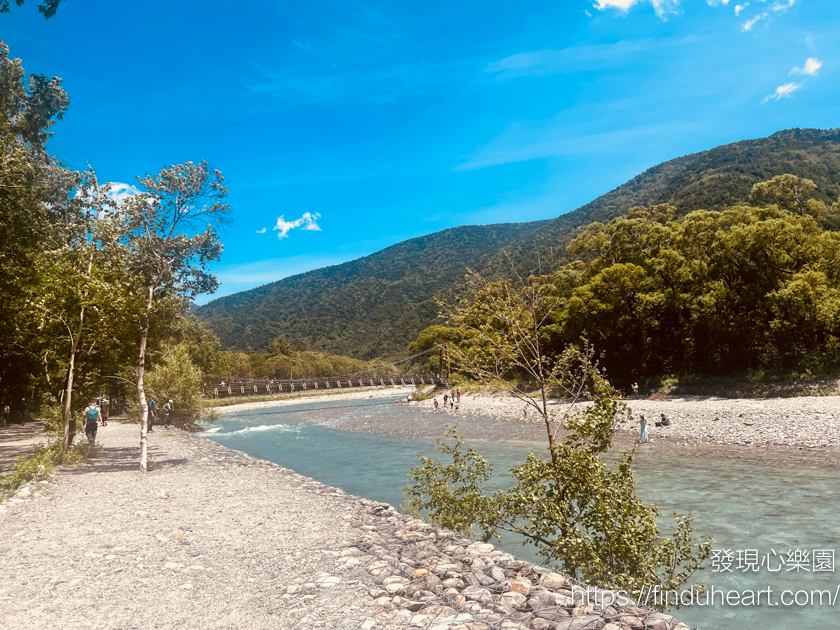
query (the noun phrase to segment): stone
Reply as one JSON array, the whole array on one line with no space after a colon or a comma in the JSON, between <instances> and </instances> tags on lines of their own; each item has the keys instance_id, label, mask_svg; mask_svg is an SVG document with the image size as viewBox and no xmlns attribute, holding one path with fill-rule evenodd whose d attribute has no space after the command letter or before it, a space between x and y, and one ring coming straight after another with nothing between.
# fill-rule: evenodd
<instances>
[{"instance_id":1,"label":"stone","mask_svg":"<svg viewBox=\"0 0 840 630\"><path fill-rule=\"evenodd\" d=\"M531 630L550 630L551 626L550 622L546 620L540 618L536 618L531 621L530 626Z\"/></svg>"},{"instance_id":2,"label":"stone","mask_svg":"<svg viewBox=\"0 0 840 630\"><path fill-rule=\"evenodd\" d=\"M430 570L423 568L419 568L421 569L416 569L412 574L413 579L414 578L418 578L426 576L430 574Z\"/></svg>"},{"instance_id":3,"label":"stone","mask_svg":"<svg viewBox=\"0 0 840 630\"><path fill-rule=\"evenodd\" d=\"M401 583L390 583L385 587L387 592L391 595L398 595L404 592L405 586Z\"/></svg>"},{"instance_id":4,"label":"stone","mask_svg":"<svg viewBox=\"0 0 840 630\"><path fill-rule=\"evenodd\" d=\"M569 580L560 574L552 572L541 576L539 583L544 587L551 590L555 590L561 588L568 587L570 583Z\"/></svg>"},{"instance_id":5,"label":"stone","mask_svg":"<svg viewBox=\"0 0 840 630\"><path fill-rule=\"evenodd\" d=\"M503 581L506 577L503 571L497 566L493 565L487 573L494 581L499 582Z\"/></svg>"},{"instance_id":6,"label":"stone","mask_svg":"<svg viewBox=\"0 0 840 630\"><path fill-rule=\"evenodd\" d=\"M566 618L559 621L556 626L556 630L601 630L606 624L605 620L601 617L597 615L583 615L581 616L575 616Z\"/></svg>"},{"instance_id":7,"label":"stone","mask_svg":"<svg viewBox=\"0 0 840 630\"><path fill-rule=\"evenodd\" d=\"M515 580L511 582L510 586L510 590L514 592L520 593L524 595L528 595L530 593L532 586L531 582L528 580L520 578Z\"/></svg>"},{"instance_id":8,"label":"stone","mask_svg":"<svg viewBox=\"0 0 840 630\"><path fill-rule=\"evenodd\" d=\"M490 591L484 588L477 586L471 586L464 589L461 593L466 599L477 602L486 606L492 604L492 597Z\"/></svg>"},{"instance_id":9,"label":"stone","mask_svg":"<svg viewBox=\"0 0 840 630\"><path fill-rule=\"evenodd\" d=\"M559 619L569 617L568 612L563 608L555 606L545 606L536 611L536 616L543 619L554 621Z\"/></svg>"},{"instance_id":10,"label":"stone","mask_svg":"<svg viewBox=\"0 0 840 630\"><path fill-rule=\"evenodd\" d=\"M336 586L341 583L341 578L334 576L328 576L321 579L316 583L319 588L332 588Z\"/></svg>"},{"instance_id":11,"label":"stone","mask_svg":"<svg viewBox=\"0 0 840 630\"><path fill-rule=\"evenodd\" d=\"M526 596L521 593L513 591L501 594L498 603L515 609L520 607L526 600Z\"/></svg>"},{"instance_id":12,"label":"stone","mask_svg":"<svg viewBox=\"0 0 840 630\"><path fill-rule=\"evenodd\" d=\"M193 585L189 583L184 583L179 586L180 589L187 590L191 590L193 587Z\"/></svg>"},{"instance_id":13,"label":"stone","mask_svg":"<svg viewBox=\"0 0 840 630\"><path fill-rule=\"evenodd\" d=\"M467 553L474 555L482 555L493 552L495 549L494 545L487 543L475 543L467 546Z\"/></svg>"},{"instance_id":14,"label":"stone","mask_svg":"<svg viewBox=\"0 0 840 630\"><path fill-rule=\"evenodd\" d=\"M374 599L382 597L388 597L388 592L384 589L376 587L369 589L368 594Z\"/></svg>"}]
</instances>

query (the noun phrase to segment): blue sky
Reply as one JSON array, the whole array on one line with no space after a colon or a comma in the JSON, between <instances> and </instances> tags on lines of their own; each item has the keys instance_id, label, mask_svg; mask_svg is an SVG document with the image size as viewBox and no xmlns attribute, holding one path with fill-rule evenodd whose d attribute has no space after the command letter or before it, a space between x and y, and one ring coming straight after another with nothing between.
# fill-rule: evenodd
<instances>
[{"instance_id":1,"label":"blue sky","mask_svg":"<svg viewBox=\"0 0 840 630\"><path fill-rule=\"evenodd\" d=\"M56 127L50 150L76 168L94 167L101 181L133 183L135 174L155 173L166 164L205 159L225 173L236 220L222 235L226 253L215 269L223 283L217 297L307 270L355 258L408 238L459 225L538 220L569 212L663 160L792 127L840 127L840 4L835 0L539 0L528 2L342 2L334 1L221 3L213 0L133 3L66 0L49 22L37 14L37 0L30 1L0 18L0 36L29 71L61 76L71 99L69 113Z\"/></svg>"}]
</instances>

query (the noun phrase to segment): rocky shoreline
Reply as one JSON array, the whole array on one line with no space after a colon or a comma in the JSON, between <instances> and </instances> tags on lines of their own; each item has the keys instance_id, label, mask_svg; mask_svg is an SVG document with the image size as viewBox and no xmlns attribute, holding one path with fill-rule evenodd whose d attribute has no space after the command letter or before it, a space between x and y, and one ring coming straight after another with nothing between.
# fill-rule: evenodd
<instances>
[{"instance_id":1,"label":"rocky shoreline","mask_svg":"<svg viewBox=\"0 0 840 630\"><path fill-rule=\"evenodd\" d=\"M662 400L641 399L625 401L632 411L635 419L633 424L624 428L618 442L633 442L638 434L638 418L643 413L647 420L649 432L654 443L658 440L696 445L762 446L820 448L840 446L840 396L808 397L766 399L730 399L689 396ZM468 393L462 396L457 411L436 410L432 399L411 404L424 411L454 418L477 417L511 422L521 425L533 423L536 417L532 410L525 414L525 403L513 398ZM656 427L654 422L660 420L661 414L665 414L672 424L667 427ZM557 401L551 401L552 409L562 412L563 405Z\"/></svg>"},{"instance_id":2,"label":"rocky shoreline","mask_svg":"<svg viewBox=\"0 0 840 630\"><path fill-rule=\"evenodd\" d=\"M391 506L355 497L279 466L180 431L151 434L150 453L157 469L144 475L137 470L137 426L113 422L99 432L104 456L87 464L59 472L52 481L29 483L0 507L0 524L6 540L0 548L0 623L16 628L127 628L186 629L324 628L462 630L594 630L687 629L671 617L637 606L619 607L573 595L569 579L485 544L475 543L401 513Z\"/></svg>"}]
</instances>

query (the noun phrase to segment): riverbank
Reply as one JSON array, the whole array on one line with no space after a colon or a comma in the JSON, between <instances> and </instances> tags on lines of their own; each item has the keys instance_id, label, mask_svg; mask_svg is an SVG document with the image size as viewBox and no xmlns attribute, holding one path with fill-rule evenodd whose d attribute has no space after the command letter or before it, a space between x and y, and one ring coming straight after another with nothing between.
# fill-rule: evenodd
<instances>
[{"instance_id":1,"label":"riverbank","mask_svg":"<svg viewBox=\"0 0 840 630\"><path fill-rule=\"evenodd\" d=\"M149 452L156 468L150 473L138 472L137 425L112 422L98 432L104 454L98 459L57 473L49 483L32 483L0 507L0 528L4 533L0 579L0 624L10 628L201 629L305 629L310 628L468 630L488 630L492 624L513 630L565 630L588 627L616 630L623 624L688 630L672 618L640 607L605 606L573 597L572 584L563 577L487 545L475 543L402 514L390 506L352 496L281 467L178 430L150 434Z\"/></svg>"},{"instance_id":2,"label":"riverbank","mask_svg":"<svg viewBox=\"0 0 840 630\"><path fill-rule=\"evenodd\" d=\"M713 445L818 448L840 447L840 396L808 397L761 399L729 399L709 397L687 396L658 400L626 400L635 418L634 424L619 432L618 444L633 443L638 435L638 420L641 414L646 417L653 447L660 441L664 444ZM464 418L484 418L512 423L521 426L532 426L536 415L532 409L526 414L525 404L515 398L468 393L462 396L457 411L435 410L433 399L411 404L433 415L445 416L452 421ZM672 424L667 427L656 427L654 422L660 420L661 414L665 414ZM554 399L549 405L552 410L562 413L564 405Z\"/></svg>"},{"instance_id":3,"label":"riverbank","mask_svg":"<svg viewBox=\"0 0 840 630\"><path fill-rule=\"evenodd\" d=\"M278 395L266 400L249 401L244 398L238 398L234 403L214 406L209 404L208 409L212 409L216 414L232 414L246 411L308 403L390 397L404 397L416 390L414 386L389 386L385 387L376 387L356 388L346 391L338 391L327 393L304 392L293 394Z\"/></svg>"}]
</instances>

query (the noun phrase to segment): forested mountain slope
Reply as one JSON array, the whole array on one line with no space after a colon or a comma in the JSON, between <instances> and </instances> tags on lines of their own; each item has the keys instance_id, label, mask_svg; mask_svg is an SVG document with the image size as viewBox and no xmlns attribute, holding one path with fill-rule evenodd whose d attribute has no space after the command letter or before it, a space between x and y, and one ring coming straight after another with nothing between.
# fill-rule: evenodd
<instances>
[{"instance_id":1,"label":"forested mountain slope","mask_svg":"<svg viewBox=\"0 0 840 630\"><path fill-rule=\"evenodd\" d=\"M565 262L565 246L580 229L594 221L607 222L634 206L672 203L681 215L700 208L719 209L746 200L753 184L787 172L814 180L817 185L816 197L831 203L840 196L840 130L793 129L776 133L766 138L742 141L674 159L653 167L619 187L576 210L547 221L455 228L400 243L359 260L298 275L214 301L198 309L197 314L211 325L228 349L260 349L282 333L293 342L302 342L315 349L366 359L390 356L402 352L423 328L435 322L437 310L433 297L459 283L467 266L495 276L510 274L508 255L526 272L548 271Z\"/></svg>"}]
</instances>

